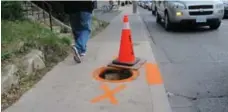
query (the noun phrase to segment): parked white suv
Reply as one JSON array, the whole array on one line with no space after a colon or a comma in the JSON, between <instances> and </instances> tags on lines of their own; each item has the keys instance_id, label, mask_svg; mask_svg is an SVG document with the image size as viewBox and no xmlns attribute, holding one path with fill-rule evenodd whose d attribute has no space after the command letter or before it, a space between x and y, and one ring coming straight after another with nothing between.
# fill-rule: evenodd
<instances>
[{"instance_id":1,"label":"parked white suv","mask_svg":"<svg viewBox=\"0 0 228 112\"><path fill-rule=\"evenodd\" d=\"M219 28L222 19L224 14L224 6L222 1L220 0L193 0L195 1L189 0L174 0L176 1L170 0L163 0L161 1L157 1L156 4L157 9L156 18L157 23L160 23L162 19L163 20L164 20L165 25L164 25L166 30L169 30L178 23L178 24L182 24L197 25L210 26L211 29L215 29Z\"/></svg>"}]
</instances>

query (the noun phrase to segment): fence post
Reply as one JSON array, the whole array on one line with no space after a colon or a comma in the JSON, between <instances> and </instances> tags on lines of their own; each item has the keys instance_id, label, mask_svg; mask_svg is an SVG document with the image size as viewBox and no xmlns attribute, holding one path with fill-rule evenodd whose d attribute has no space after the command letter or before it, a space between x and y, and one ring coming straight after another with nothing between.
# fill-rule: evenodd
<instances>
[{"instance_id":1,"label":"fence post","mask_svg":"<svg viewBox=\"0 0 228 112\"><path fill-rule=\"evenodd\" d=\"M52 27L52 16L51 11L52 11L50 7L49 8L49 19L51 31L53 30Z\"/></svg>"},{"instance_id":2,"label":"fence post","mask_svg":"<svg viewBox=\"0 0 228 112\"><path fill-rule=\"evenodd\" d=\"M44 10L45 10L45 6L44 1L42 4L43 10L42 12L43 14L44 25L46 23L45 19L45 15Z\"/></svg>"}]
</instances>

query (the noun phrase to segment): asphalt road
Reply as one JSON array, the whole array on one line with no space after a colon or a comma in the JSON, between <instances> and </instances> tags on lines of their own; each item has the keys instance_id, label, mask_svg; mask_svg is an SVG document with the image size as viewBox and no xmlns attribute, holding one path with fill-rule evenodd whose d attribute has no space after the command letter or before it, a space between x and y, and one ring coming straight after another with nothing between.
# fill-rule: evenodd
<instances>
[{"instance_id":1,"label":"asphalt road","mask_svg":"<svg viewBox=\"0 0 228 112\"><path fill-rule=\"evenodd\" d=\"M169 100L173 110L173 112L228 112L228 19L223 21L221 27L217 30L210 30L206 28L188 29L179 29L175 31L171 32L166 32L162 26L156 23L155 18L150 11L138 8L142 19L147 27L151 38L152 48L160 67L166 89L169 96Z\"/></svg>"}]
</instances>

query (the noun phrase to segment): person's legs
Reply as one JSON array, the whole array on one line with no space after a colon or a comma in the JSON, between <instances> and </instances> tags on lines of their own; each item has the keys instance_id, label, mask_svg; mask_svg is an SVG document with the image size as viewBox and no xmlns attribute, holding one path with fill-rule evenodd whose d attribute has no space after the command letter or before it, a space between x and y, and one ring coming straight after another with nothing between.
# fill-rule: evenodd
<instances>
[{"instance_id":1,"label":"person's legs","mask_svg":"<svg viewBox=\"0 0 228 112\"><path fill-rule=\"evenodd\" d=\"M70 14L70 22L72 30L72 31L74 38L75 46L80 53L81 48L80 44L77 43L77 41L79 37L81 32L80 33L81 29L80 26L81 28L80 19L80 12L72 14Z\"/></svg>"},{"instance_id":2,"label":"person's legs","mask_svg":"<svg viewBox=\"0 0 228 112\"><path fill-rule=\"evenodd\" d=\"M80 56L81 48L79 44L77 44L78 37L80 36L80 13L76 13L68 15L70 16L70 23L72 30L74 41L75 43L72 47L74 54L74 59L75 61L80 63L81 61Z\"/></svg>"},{"instance_id":3,"label":"person's legs","mask_svg":"<svg viewBox=\"0 0 228 112\"><path fill-rule=\"evenodd\" d=\"M80 45L80 54L85 54L86 50L87 50L86 45L87 47L87 43L90 37L91 31L91 25L92 17L92 13L86 12L81 12L80 15L80 22L81 26L80 24L81 28L80 35L77 40L77 44Z\"/></svg>"},{"instance_id":4,"label":"person's legs","mask_svg":"<svg viewBox=\"0 0 228 112\"><path fill-rule=\"evenodd\" d=\"M71 25L75 41L75 46L77 49L79 54L80 54L84 55L86 51L86 45L90 37L91 29L92 13L86 12L77 12L79 13L72 14L70 17Z\"/></svg>"}]
</instances>

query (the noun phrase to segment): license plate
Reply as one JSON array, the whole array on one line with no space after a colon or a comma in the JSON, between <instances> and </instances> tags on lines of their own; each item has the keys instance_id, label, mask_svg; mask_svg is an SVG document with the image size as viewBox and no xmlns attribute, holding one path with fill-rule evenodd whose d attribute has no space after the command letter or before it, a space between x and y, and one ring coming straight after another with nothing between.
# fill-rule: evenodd
<instances>
[{"instance_id":1,"label":"license plate","mask_svg":"<svg viewBox=\"0 0 228 112\"><path fill-rule=\"evenodd\" d=\"M197 23L204 23L208 20L204 17L197 17L196 20Z\"/></svg>"}]
</instances>

